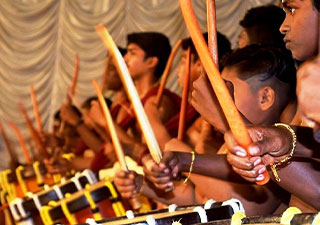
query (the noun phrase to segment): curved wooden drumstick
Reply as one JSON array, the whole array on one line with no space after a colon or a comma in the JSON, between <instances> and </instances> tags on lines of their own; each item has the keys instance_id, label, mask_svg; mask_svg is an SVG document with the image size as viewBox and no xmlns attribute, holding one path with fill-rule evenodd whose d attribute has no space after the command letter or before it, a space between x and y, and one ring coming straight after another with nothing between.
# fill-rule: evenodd
<instances>
[{"instance_id":1,"label":"curved wooden drumstick","mask_svg":"<svg viewBox=\"0 0 320 225\"><path fill-rule=\"evenodd\" d=\"M125 159L124 153L120 142L118 138L111 114L105 101L105 99L102 93L99 88L98 84L95 79L92 82L94 86L98 99L103 111L104 116L107 122L106 129L106 131L110 134L117 158L120 164L121 169L125 171L127 173L129 172ZM130 202L135 210L141 208L141 204L137 198L135 197L134 197L130 199Z\"/></svg>"},{"instance_id":2,"label":"curved wooden drumstick","mask_svg":"<svg viewBox=\"0 0 320 225\"><path fill-rule=\"evenodd\" d=\"M35 115L38 131L41 134L39 135L43 135L43 127L41 121L40 112L37 100L35 91L33 85L31 85L30 88L30 93L33 105L33 110Z\"/></svg>"},{"instance_id":3,"label":"curved wooden drumstick","mask_svg":"<svg viewBox=\"0 0 320 225\"><path fill-rule=\"evenodd\" d=\"M148 120L141 102L138 94L131 77L129 73L128 69L121 54L117 48L112 38L103 24L101 24L96 26L96 31L99 35L105 45L109 50L115 59L116 63L116 67L121 79L127 94L131 102L138 122L141 128L143 135L145 139L151 155L155 162L159 163L162 157L162 153L157 142L154 134L150 124Z\"/></svg>"},{"instance_id":4,"label":"curved wooden drumstick","mask_svg":"<svg viewBox=\"0 0 320 225\"><path fill-rule=\"evenodd\" d=\"M185 78L184 86L182 95L182 99L180 111L179 125L178 132L178 140L182 141L184 137L185 130L186 116L188 101L189 92L190 78L190 65L191 57L190 46L187 51L187 55L185 69L185 74L184 78Z\"/></svg>"},{"instance_id":5,"label":"curved wooden drumstick","mask_svg":"<svg viewBox=\"0 0 320 225\"><path fill-rule=\"evenodd\" d=\"M180 0L180 5L185 22L190 34L201 61L206 71L208 77L217 97L225 115L232 132L237 142L246 149L252 144L252 141L247 130L245 125L227 89L226 85L222 79L218 69L214 63L211 57L208 49L195 17L194 12L192 8L191 0ZM257 184L264 184L268 182L270 178L267 172L262 175L264 175L265 179Z\"/></svg>"},{"instance_id":6,"label":"curved wooden drumstick","mask_svg":"<svg viewBox=\"0 0 320 225\"><path fill-rule=\"evenodd\" d=\"M70 84L70 89L68 91L67 96L67 100L66 102L67 104L71 104L72 100L73 95L74 96L76 88L78 78L79 74L79 58L77 52L75 55L75 65L74 72L71 85ZM62 121L59 130L60 135L64 129L65 125L65 121Z\"/></svg>"},{"instance_id":7,"label":"curved wooden drumstick","mask_svg":"<svg viewBox=\"0 0 320 225\"><path fill-rule=\"evenodd\" d=\"M107 124L105 128L108 133L110 134L115 151L118 160L120 164L122 170L128 172L128 168L125 159L122 147L118 138L115 127L114 126L113 120L107 105L98 85L95 79L92 82L94 86L99 102L103 111L103 114L107 122Z\"/></svg>"},{"instance_id":8,"label":"curved wooden drumstick","mask_svg":"<svg viewBox=\"0 0 320 225\"><path fill-rule=\"evenodd\" d=\"M182 42L181 38L176 44L172 50L170 54L169 58L164 71L162 75L161 81L157 94L155 102L158 108L161 101L163 93L168 76L169 76L173 61L176 54L176 53L180 47L182 43Z\"/></svg>"},{"instance_id":9,"label":"curved wooden drumstick","mask_svg":"<svg viewBox=\"0 0 320 225\"><path fill-rule=\"evenodd\" d=\"M8 122L8 123L15 132L19 140L20 145L23 151L24 156L27 164L30 165L32 164L32 162L27 148L22 135L19 128L12 122Z\"/></svg>"},{"instance_id":10,"label":"curved wooden drumstick","mask_svg":"<svg viewBox=\"0 0 320 225\"><path fill-rule=\"evenodd\" d=\"M45 156L43 157L47 158L49 157L49 153L46 150L46 148L43 142L42 142L38 132L37 132L32 123L27 113L27 112L22 103L19 103L18 106L25 119L27 125L30 132L32 136L32 138L39 152L37 153L41 156Z\"/></svg>"},{"instance_id":11,"label":"curved wooden drumstick","mask_svg":"<svg viewBox=\"0 0 320 225\"><path fill-rule=\"evenodd\" d=\"M11 160L13 164L14 165L18 165L18 161L14 152L10 145L9 141L6 134L1 121L0 122L0 132L3 139L8 152L10 156Z\"/></svg>"}]
</instances>

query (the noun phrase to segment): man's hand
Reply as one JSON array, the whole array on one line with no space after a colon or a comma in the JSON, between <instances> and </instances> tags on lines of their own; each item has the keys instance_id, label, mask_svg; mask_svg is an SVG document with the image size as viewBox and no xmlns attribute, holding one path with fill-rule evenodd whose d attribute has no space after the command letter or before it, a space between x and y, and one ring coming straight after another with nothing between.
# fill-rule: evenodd
<instances>
[{"instance_id":1,"label":"man's hand","mask_svg":"<svg viewBox=\"0 0 320 225\"><path fill-rule=\"evenodd\" d=\"M165 152L161 161L159 164L155 163L153 159L152 159L150 155L144 157L142 160L144 167L144 171L145 175L158 189L163 190L173 189L173 181L177 178L180 171L179 159L178 158L174 153L175 152Z\"/></svg>"},{"instance_id":2,"label":"man's hand","mask_svg":"<svg viewBox=\"0 0 320 225\"><path fill-rule=\"evenodd\" d=\"M138 193L139 193L143 184L143 176L138 174L133 171L129 171L129 173L125 173L127 172L121 170L117 172L114 178L114 182L118 191L119 191L122 197L127 198L129 199L133 197Z\"/></svg>"},{"instance_id":3,"label":"man's hand","mask_svg":"<svg viewBox=\"0 0 320 225\"><path fill-rule=\"evenodd\" d=\"M229 150L227 159L232 166L234 171L240 175L245 179L252 182L261 181L264 179L263 172L267 171L266 170L266 166L276 163L283 159L288 155L290 150L292 146L292 136L290 132L286 129L281 127L255 127L248 127L248 131L252 139L253 143L248 149L249 157L245 149L238 145L231 132L225 133L225 141ZM263 164L259 163L263 162Z\"/></svg>"},{"instance_id":4,"label":"man's hand","mask_svg":"<svg viewBox=\"0 0 320 225\"><path fill-rule=\"evenodd\" d=\"M201 115L205 120L222 132L224 132L228 130L229 129L228 125L216 96L213 91L211 86L207 79L204 75L201 75L197 80L193 82L192 100L192 104L194 107Z\"/></svg>"}]
</instances>

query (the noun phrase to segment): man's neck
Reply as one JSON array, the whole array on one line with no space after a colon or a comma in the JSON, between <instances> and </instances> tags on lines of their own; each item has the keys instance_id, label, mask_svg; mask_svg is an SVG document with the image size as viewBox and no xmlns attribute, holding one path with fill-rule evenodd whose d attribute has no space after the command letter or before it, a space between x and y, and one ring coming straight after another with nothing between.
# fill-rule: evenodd
<instances>
[{"instance_id":1,"label":"man's neck","mask_svg":"<svg viewBox=\"0 0 320 225\"><path fill-rule=\"evenodd\" d=\"M154 86L157 81L155 77L152 73L147 73L137 78L139 79L134 80L134 83L138 93L141 99L153 86Z\"/></svg>"}]
</instances>

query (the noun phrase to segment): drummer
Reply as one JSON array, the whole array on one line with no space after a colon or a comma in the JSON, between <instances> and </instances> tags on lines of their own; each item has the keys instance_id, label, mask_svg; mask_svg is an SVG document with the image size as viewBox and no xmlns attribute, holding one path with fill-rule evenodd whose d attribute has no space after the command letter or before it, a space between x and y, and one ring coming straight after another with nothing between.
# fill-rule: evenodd
<instances>
[{"instance_id":1,"label":"drummer","mask_svg":"<svg viewBox=\"0 0 320 225\"><path fill-rule=\"evenodd\" d=\"M226 81L231 93L235 99L236 104L246 120L251 123L268 125L278 121L282 111L290 99L290 94L295 86L295 69L293 60L288 52L274 47L269 47L249 46L233 53L225 57L222 75ZM254 185L248 186L246 184L236 185L228 189L231 194L225 198L237 197L242 199L249 215L264 214L272 214L280 204L282 200L281 197L287 196L275 185L270 182L269 186L263 187ZM176 176L180 171L188 172L190 168L191 154L189 153L165 152L162 162L159 167L155 163L151 166L145 167L145 171L151 182L161 189L165 189L173 185L171 178ZM243 182L236 174L232 173L231 167L227 164L225 155L218 156L213 153L204 155L196 155L193 164L193 172L235 182ZM117 188L124 196L129 197L132 193L140 191L142 180L136 174L132 172L127 180L122 172L117 174L115 181ZM196 199L195 194L190 194L185 185L180 187L170 195L166 195L162 200L166 202L176 202L179 197L179 204L192 204L203 203L203 200ZM142 191L152 193L157 196L156 192L144 185ZM214 196L215 193L211 193L211 187L206 186L207 196ZM220 187L221 189L231 187L226 185ZM197 182L193 184L197 187Z\"/></svg>"},{"instance_id":2,"label":"drummer","mask_svg":"<svg viewBox=\"0 0 320 225\"><path fill-rule=\"evenodd\" d=\"M305 128L299 127L281 127L277 128L273 127L256 127L248 129L251 135L260 135L259 142L254 142L254 144L249 150L250 155L254 157L249 158L243 148L239 146L230 133L225 134L225 139L229 149L228 160L233 167L235 171L247 180L253 182L263 177L259 170L266 170L266 167L272 164L279 163L281 168L276 168L276 172L270 173L270 175L274 180L274 175L282 179L278 184L287 190L318 210L320 209L320 203L318 200L320 197L320 182L319 178L320 174L319 163L313 160L313 158L319 158L318 150L319 146L314 142L312 132ZM307 0L303 1L297 0L283 0L282 3L286 13L286 17L280 29L285 36L286 47L291 51L293 56L296 60L303 61L309 60L317 54L319 49L318 43L319 27L318 23L319 11L319 0ZM252 163L252 159L264 161L265 167L257 166ZM302 66L300 73L304 73L305 70ZM285 164L279 162L279 160L286 160ZM294 137L297 136L297 140L296 147ZM303 101L311 101L304 98ZM298 93L301 93L301 88Z\"/></svg>"}]
</instances>

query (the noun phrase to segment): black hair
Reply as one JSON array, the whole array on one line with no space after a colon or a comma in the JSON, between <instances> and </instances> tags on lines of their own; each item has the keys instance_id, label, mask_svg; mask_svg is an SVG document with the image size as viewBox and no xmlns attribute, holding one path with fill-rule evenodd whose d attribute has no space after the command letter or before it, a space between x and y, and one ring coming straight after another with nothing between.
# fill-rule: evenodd
<instances>
[{"instance_id":1,"label":"black hair","mask_svg":"<svg viewBox=\"0 0 320 225\"><path fill-rule=\"evenodd\" d=\"M157 57L158 59L158 63L155 70L155 77L160 78L164 70L171 51L171 48L169 40L164 34L156 32L141 32L139 33L134 33L128 34L127 38L128 42L128 46L130 43L137 44L145 53L145 58L152 57Z\"/></svg>"},{"instance_id":2,"label":"black hair","mask_svg":"<svg viewBox=\"0 0 320 225\"><path fill-rule=\"evenodd\" d=\"M282 47L286 46L283 40L284 35L279 31L280 27L283 22L285 18L285 12L281 8L274 5L268 5L264 6L256 7L248 10L244 17L240 22L240 24L246 31L248 35L251 44L270 44Z\"/></svg>"},{"instance_id":3,"label":"black hair","mask_svg":"<svg viewBox=\"0 0 320 225\"><path fill-rule=\"evenodd\" d=\"M126 48L123 48L119 46L117 46L117 47L120 52L123 57L127 52Z\"/></svg>"},{"instance_id":4,"label":"black hair","mask_svg":"<svg viewBox=\"0 0 320 225\"><path fill-rule=\"evenodd\" d=\"M281 89L281 85L285 84L289 89L288 93L288 97L291 98L295 96L296 82L296 71L295 64L290 51L285 49L272 46L265 45L261 46L257 45L251 45L244 48L236 50L231 53L226 54L221 60L221 64L225 67L235 67L239 75L239 79L246 80L255 76L259 82L250 87L253 91L257 90L261 88L262 83L269 82L275 86L278 85Z\"/></svg>"},{"instance_id":5,"label":"black hair","mask_svg":"<svg viewBox=\"0 0 320 225\"><path fill-rule=\"evenodd\" d=\"M93 101L97 101L98 99L98 97L97 96L93 96L88 98L82 103L81 107L84 109L90 109L91 105L92 100ZM112 101L110 99L106 98L105 99L105 100L107 104L108 107L111 107Z\"/></svg>"},{"instance_id":6,"label":"black hair","mask_svg":"<svg viewBox=\"0 0 320 225\"><path fill-rule=\"evenodd\" d=\"M61 121L60 110L60 109L56 111L54 115L54 120L56 120ZM76 112L77 115L81 117L82 114L81 113L78 108L73 105L71 105L72 109Z\"/></svg>"},{"instance_id":7,"label":"black hair","mask_svg":"<svg viewBox=\"0 0 320 225\"><path fill-rule=\"evenodd\" d=\"M319 0L312 0L312 3L315 8L319 11L320 9L320 5Z\"/></svg>"},{"instance_id":8,"label":"black hair","mask_svg":"<svg viewBox=\"0 0 320 225\"><path fill-rule=\"evenodd\" d=\"M221 59L226 53L231 51L231 46L230 42L226 36L219 32L217 32L217 36L218 52L218 57ZM182 44L182 48L183 50L187 50L190 47L191 54L194 55L193 62L197 61L199 58L199 57L193 43L191 38L190 37L188 38L183 39ZM208 33L206 32L207 33L203 33L204 38L206 42L207 44L208 42Z\"/></svg>"}]
</instances>

